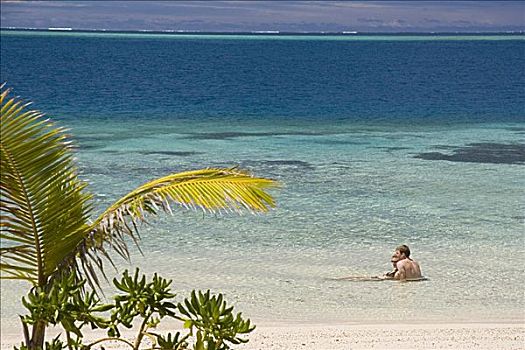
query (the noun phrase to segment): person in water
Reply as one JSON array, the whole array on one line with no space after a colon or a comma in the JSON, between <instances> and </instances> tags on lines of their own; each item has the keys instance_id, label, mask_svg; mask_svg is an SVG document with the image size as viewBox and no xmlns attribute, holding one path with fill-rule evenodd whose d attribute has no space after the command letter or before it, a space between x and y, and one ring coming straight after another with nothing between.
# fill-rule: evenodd
<instances>
[{"instance_id":1,"label":"person in water","mask_svg":"<svg viewBox=\"0 0 525 350\"><path fill-rule=\"evenodd\" d=\"M411 251L407 245L402 245L397 247L391 259L397 259L397 262L395 263L397 271L395 271L394 275L394 279L399 280L406 280L421 279L422 277L420 266L417 262L410 258Z\"/></svg>"},{"instance_id":2,"label":"person in water","mask_svg":"<svg viewBox=\"0 0 525 350\"><path fill-rule=\"evenodd\" d=\"M393 267L393 270L380 276L373 276L369 277L363 276L353 276L338 278L336 280L365 281L397 280L405 281L408 280L420 280L424 279L421 274L420 266L417 262L410 258L410 248L406 245L402 245L397 247L391 258L391 262Z\"/></svg>"}]
</instances>

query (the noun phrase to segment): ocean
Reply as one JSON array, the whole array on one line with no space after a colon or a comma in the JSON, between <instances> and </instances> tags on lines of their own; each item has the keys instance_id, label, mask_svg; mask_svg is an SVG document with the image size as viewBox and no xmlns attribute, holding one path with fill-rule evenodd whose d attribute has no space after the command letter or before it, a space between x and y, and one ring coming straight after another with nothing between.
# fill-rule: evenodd
<instances>
[{"instance_id":1,"label":"ocean","mask_svg":"<svg viewBox=\"0 0 525 350\"><path fill-rule=\"evenodd\" d=\"M89 183L97 213L140 184L168 173L207 167L239 167L279 181L282 187L271 191L279 206L267 215L220 216L183 211L157 218L141 229L143 256L133 247L131 264L116 258L119 270L137 267L149 274L156 272L171 279L180 299L196 288L225 293L226 299L256 323L351 323L404 321L423 322L525 322L525 98L525 35L348 35L344 36L202 35L1 31L1 81L61 125L67 127L77 141L80 176ZM336 277L377 275L389 271L391 251L399 244L408 244L428 280L410 283L337 281ZM25 283L2 281L1 306L2 331L18 330L21 297L28 287Z\"/></svg>"}]
</instances>

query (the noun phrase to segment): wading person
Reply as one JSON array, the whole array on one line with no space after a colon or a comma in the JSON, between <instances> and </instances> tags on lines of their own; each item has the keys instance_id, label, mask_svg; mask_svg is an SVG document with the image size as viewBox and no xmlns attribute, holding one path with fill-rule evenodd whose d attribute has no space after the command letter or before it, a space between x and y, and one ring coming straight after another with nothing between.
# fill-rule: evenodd
<instances>
[{"instance_id":1,"label":"wading person","mask_svg":"<svg viewBox=\"0 0 525 350\"><path fill-rule=\"evenodd\" d=\"M417 262L410 258L410 248L406 245L402 245L397 247L394 253L393 257L398 259L396 266L397 270L394 275L394 279L398 280L402 280L421 279L422 277L420 266Z\"/></svg>"}]
</instances>

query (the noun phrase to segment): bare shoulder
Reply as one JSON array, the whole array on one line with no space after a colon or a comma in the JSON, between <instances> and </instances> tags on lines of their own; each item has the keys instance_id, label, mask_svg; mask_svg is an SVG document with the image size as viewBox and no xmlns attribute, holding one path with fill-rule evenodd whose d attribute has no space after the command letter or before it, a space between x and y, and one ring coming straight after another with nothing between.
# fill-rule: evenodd
<instances>
[{"instance_id":1,"label":"bare shoulder","mask_svg":"<svg viewBox=\"0 0 525 350\"><path fill-rule=\"evenodd\" d=\"M403 268L405 268L410 262L410 260L406 259L404 259L397 262L397 267L398 269Z\"/></svg>"}]
</instances>

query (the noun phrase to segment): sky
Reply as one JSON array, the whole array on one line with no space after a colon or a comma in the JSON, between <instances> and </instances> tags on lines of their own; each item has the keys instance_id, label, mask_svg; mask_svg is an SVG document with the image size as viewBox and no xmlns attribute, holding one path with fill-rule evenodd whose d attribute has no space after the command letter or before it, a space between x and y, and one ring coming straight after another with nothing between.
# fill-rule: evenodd
<instances>
[{"instance_id":1,"label":"sky","mask_svg":"<svg viewBox=\"0 0 525 350\"><path fill-rule=\"evenodd\" d=\"M519 1L47 1L1 0L1 27L34 28L69 27L77 29L136 30L180 30L214 32L239 32L262 31L301 32L335 32L348 31L371 32L480 32L525 31L525 1Z\"/></svg>"}]
</instances>

